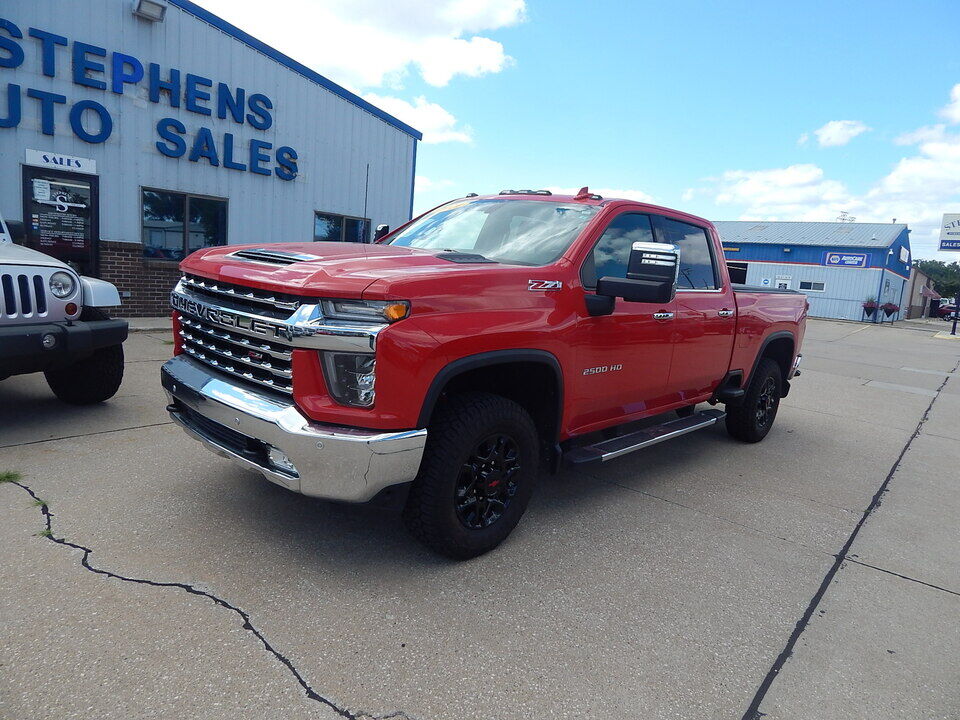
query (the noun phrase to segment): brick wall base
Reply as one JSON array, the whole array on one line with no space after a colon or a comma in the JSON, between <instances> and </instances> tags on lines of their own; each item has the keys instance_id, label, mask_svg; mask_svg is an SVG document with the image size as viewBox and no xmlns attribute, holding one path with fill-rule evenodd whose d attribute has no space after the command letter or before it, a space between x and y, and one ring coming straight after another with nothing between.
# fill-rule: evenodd
<instances>
[{"instance_id":1,"label":"brick wall base","mask_svg":"<svg viewBox=\"0 0 960 720\"><path fill-rule=\"evenodd\" d=\"M170 315L169 294L180 277L180 272L176 262L143 258L142 244L100 240L99 246L99 275L101 279L113 283L121 293L122 307L116 314L122 317L157 317Z\"/></svg>"}]
</instances>

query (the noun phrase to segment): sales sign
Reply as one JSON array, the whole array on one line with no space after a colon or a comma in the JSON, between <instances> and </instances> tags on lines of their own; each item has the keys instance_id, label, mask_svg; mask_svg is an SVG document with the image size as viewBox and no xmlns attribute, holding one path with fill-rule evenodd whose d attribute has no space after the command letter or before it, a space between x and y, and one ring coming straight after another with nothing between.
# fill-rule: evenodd
<instances>
[{"instance_id":1,"label":"sales sign","mask_svg":"<svg viewBox=\"0 0 960 720\"><path fill-rule=\"evenodd\" d=\"M944 214L941 227L939 249L941 251L960 251L960 214Z\"/></svg>"},{"instance_id":2,"label":"sales sign","mask_svg":"<svg viewBox=\"0 0 960 720\"><path fill-rule=\"evenodd\" d=\"M866 268L870 259L868 254L833 252L825 252L823 258L823 262L824 266Z\"/></svg>"}]
</instances>

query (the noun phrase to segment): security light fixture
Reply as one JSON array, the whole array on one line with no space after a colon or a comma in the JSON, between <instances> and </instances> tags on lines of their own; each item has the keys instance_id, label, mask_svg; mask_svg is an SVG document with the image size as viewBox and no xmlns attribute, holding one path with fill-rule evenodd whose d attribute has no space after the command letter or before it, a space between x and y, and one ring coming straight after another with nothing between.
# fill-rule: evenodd
<instances>
[{"instance_id":1,"label":"security light fixture","mask_svg":"<svg viewBox=\"0 0 960 720\"><path fill-rule=\"evenodd\" d=\"M167 8L167 3L162 0L133 0L133 13L139 17L152 22L163 22Z\"/></svg>"}]
</instances>

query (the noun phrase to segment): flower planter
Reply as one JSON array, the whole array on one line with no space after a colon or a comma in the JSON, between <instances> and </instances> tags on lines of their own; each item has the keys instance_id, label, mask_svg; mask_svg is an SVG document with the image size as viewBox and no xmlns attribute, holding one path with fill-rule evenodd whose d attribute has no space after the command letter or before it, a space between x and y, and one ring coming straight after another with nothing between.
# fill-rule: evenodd
<instances>
[{"instance_id":1,"label":"flower planter","mask_svg":"<svg viewBox=\"0 0 960 720\"><path fill-rule=\"evenodd\" d=\"M872 317L876 311L876 306L864 306L863 308L865 313L868 317Z\"/></svg>"}]
</instances>

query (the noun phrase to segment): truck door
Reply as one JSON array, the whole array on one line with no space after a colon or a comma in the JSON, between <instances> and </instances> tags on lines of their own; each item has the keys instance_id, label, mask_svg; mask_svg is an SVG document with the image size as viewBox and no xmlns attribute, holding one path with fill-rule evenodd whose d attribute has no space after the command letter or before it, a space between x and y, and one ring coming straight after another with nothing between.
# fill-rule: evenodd
<instances>
[{"instance_id":1,"label":"truck door","mask_svg":"<svg viewBox=\"0 0 960 720\"><path fill-rule=\"evenodd\" d=\"M576 366L568 387L572 389L570 425L583 431L589 426L617 421L622 422L632 415L648 414L671 400L667 388L672 351L671 342L673 303L638 303L617 299L614 312L610 315L594 317L589 315L583 305L574 335ZM580 278L585 293L594 293L599 277L625 277L632 243L639 241L653 242L652 218L647 214L626 211L611 220L582 264Z\"/></svg>"},{"instance_id":2,"label":"truck door","mask_svg":"<svg viewBox=\"0 0 960 720\"><path fill-rule=\"evenodd\" d=\"M712 391L729 369L736 325L736 307L732 288L725 273L721 272L715 244L707 228L661 216L655 216L654 221L659 241L672 243L680 247L680 264L673 331L674 350L668 384L669 389L684 399L699 397Z\"/></svg>"}]
</instances>

